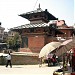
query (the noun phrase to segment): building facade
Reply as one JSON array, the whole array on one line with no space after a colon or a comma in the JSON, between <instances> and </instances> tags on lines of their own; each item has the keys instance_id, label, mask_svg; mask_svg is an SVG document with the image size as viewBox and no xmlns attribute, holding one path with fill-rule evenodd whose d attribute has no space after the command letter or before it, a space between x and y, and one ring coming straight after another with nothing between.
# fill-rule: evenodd
<instances>
[{"instance_id":1,"label":"building facade","mask_svg":"<svg viewBox=\"0 0 75 75\"><path fill-rule=\"evenodd\" d=\"M37 9L37 10L32 11L22 14L18 15L29 20L30 22L30 24L27 24L12 28L11 30L14 31L19 32L21 36L22 40L20 51L29 52L39 53L42 47L48 43L52 42L53 41L58 41L56 37L57 34L63 34L63 32L59 31L57 28L56 24L49 24L47 23L51 20L58 20L58 18L57 18L51 14L49 13L47 9L46 8L44 12L40 7L38 8Z\"/></svg>"},{"instance_id":2,"label":"building facade","mask_svg":"<svg viewBox=\"0 0 75 75\"><path fill-rule=\"evenodd\" d=\"M75 34L75 30L73 26L68 26L65 22L64 20L60 20L56 21L57 26L60 31L64 33L65 34L60 35L62 34L59 34L56 36L61 37L61 39L65 39L63 41L73 38Z\"/></svg>"},{"instance_id":3,"label":"building facade","mask_svg":"<svg viewBox=\"0 0 75 75\"><path fill-rule=\"evenodd\" d=\"M73 37L75 34L74 28L72 27L67 26L64 20L58 20L58 18L57 18L50 13L49 13L47 9L44 11L39 7L37 10L32 11L22 14L18 15L29 20L30 22L30 24L27 24L16 27L10 29L11 31L15 31L19 33L21 35L22 43L21 41L21 46L19 51L24 52L28 52L37 53L36 55L32 54L33 55L28 54L30 55L26 55L24 58L24 60L23 60L22 59L18 61L23 61L21 63L24 61L24 65L26 62L26 64L30 63L36 59L34 57L36 56L37 57L36 60L38 59L38 55L43 46L44 46L48 43L52 42L53 41L57 41L62 42L68 39L73 38ZM27 61L27 58L29 57L30 57L29 60L30 60L34 58L34 60L30 61L31 62ZM51 23L49 22L54 21ZM26 59L25 58L27 56L28 56ZM36 61L37 62L40 60Z\"/></svg>"},{"instance_id":4,"label":"building facade","mask_svg":"<svg viewBox=\"0 0 75 75\"><path fill-rule=\"evenodd\" d=\"M5 28L1 27L1 22L0 25L0 42L3 42L4 32Z\"/></svg>"}]
</instances>

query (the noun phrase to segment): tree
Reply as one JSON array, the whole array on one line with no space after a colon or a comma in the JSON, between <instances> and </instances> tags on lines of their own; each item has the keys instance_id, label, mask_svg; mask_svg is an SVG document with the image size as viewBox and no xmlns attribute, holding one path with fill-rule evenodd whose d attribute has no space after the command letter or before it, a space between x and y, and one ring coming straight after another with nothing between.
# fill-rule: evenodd
<instances>
[{"instance_id":1,"label":"tree","mask_svg":"<svg viewBox=\"0 0 75 75\"><path fill-rule=\"evenodd\" d=\"M19 46L20 48L21 41L21 37L17 32L14 37L14 49L18 50Z\"/></svg>"},{"instance_id":2,"label":"tree","mask_svg":"<svg viewBox=\"0 0 75 75\"><path fill-rule=\"evenodd\" d=\"M21 35L20 37L19 33L15 33L14 36L15 37L9 37L8 36L7 41L9 48L17 51L20 46L21 42Z\"/></svg>"}]
</instances>

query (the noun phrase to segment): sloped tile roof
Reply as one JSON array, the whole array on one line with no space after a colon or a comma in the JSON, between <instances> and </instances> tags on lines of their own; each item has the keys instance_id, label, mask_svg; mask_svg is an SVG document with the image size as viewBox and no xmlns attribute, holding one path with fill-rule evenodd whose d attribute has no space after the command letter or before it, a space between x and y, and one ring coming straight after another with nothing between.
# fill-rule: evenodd
<instances>
[{"instance_id":1,"label":"sloped tile roof","mask_svg":"<svg viewBox=\"0 0 75 75\"><path fill-rule=\"evenodd\" d=\"M27 24L16 27L12 28L13 29L21 29L26 28L30 28L43 27L48 27L50 25L47 23L35 23L31 24Z\"/></svg>"}]
</instances>

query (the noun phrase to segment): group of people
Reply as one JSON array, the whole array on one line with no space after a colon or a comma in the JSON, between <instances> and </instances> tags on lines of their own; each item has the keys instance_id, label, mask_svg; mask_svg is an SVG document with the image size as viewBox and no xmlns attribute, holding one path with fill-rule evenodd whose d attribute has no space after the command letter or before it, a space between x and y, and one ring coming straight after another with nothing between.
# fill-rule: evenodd
<instances>
[{"instance_id":1,"label":"group of people","mask_svg":"<svg viewBox=\"0 0 75 75\"><path fill-rule=\"evenodd\" d=\"M48 62L44 61L44 57L39 58L40 60L39 67L41 67L43 62L43 61L47 63L48 63L48 67L52 65L55 66L57 62L57 59L55 54L53 54L49 53L47 56L47 61Z\"/></svg>"},{"instance_id":2,"label":"group of people","mask_svg":"<svg viewBox=\"0 0 75 75\"><path fill-rule=\"evenodd\" d=\"M53 66L55 66L57 62L56 55L55 54L51 54L49 53L47 58L48 60L48 65L49 67L52 63Z\"/></svg>"}]
</instances>

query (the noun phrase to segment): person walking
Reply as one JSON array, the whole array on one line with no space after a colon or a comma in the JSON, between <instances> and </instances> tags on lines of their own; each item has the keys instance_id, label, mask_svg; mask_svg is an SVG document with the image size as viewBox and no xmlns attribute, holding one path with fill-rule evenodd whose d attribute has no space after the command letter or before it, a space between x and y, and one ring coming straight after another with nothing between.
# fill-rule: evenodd
<instances>
[{"instance_id":1,"label":"person walking","mask_svg":"<svg viewBox=\"0 0 75 75\"><path fill-rule=\"evenodd\" d=\"M8 67L8 63L12 69L11 58L11 57L10 53L9 53L6 58L7 60L6 67Z\"/></svg>"}]
</instances>

